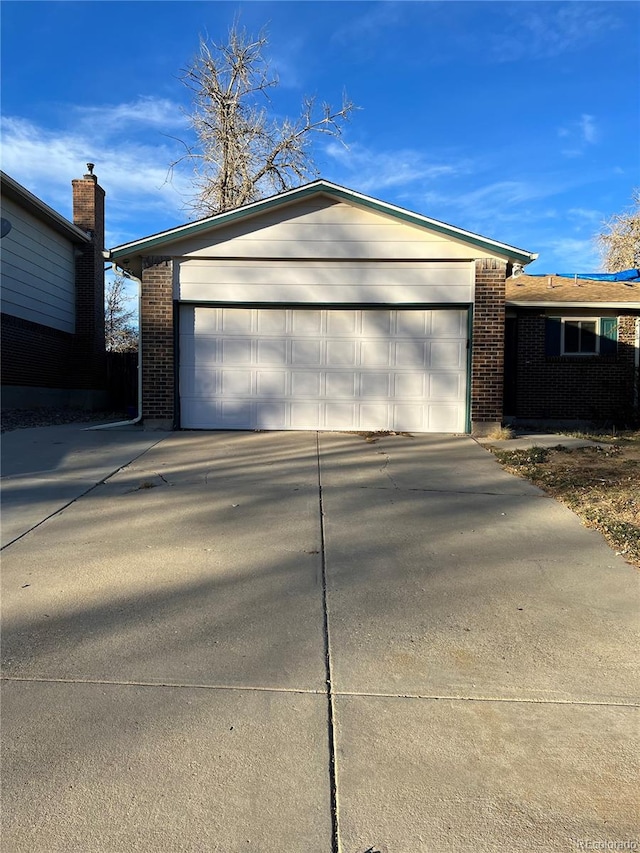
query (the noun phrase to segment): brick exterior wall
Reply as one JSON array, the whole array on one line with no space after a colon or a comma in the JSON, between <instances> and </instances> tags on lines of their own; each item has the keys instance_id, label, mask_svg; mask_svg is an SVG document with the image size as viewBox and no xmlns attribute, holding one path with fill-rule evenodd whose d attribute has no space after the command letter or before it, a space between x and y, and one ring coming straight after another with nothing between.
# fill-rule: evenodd
<instances>
[{"instance_id":1,"label":"brick exterior wall","mask_svg":"<svg viewBox=\"0 0 640 853\"><path fill-rule=\"evenodd\" d=\"M496 259L483 259L476 261L475 282L475 300L473 324L471 383L471 416L473 432L481 433L502 422L503 412L503 382L506 262Z\"/></svg>"},{"instance_id":2,"label":"brick exterior wall","mask_svg":"<svg viewBox=\"0 0 640 853\"><path fill-rule=\"evenodd\" d=\"M141 337L142 346L143 402L142 414L145 421L162 421L167 425L176 423L175 400L173 307L173 265L170 257L152 257L143 258ZM471 394L471 412L473 431L481 433L502 422L504 349L505 293L506 263L495 258L476 261L475 306L474 310Z\"/></svg>"},{"instance_id":3,"label":"brick exterior wall","mask_svg":"<svg viewBox=\"0 0 640 853\"><path fill-rule=\"evenodd\" d=\"M73 365L74 339L72 334L3 313L1 319L1 341L2 381L3 385L69 389L75 387Z\"/></svg>"},{"instance_id":4,"label":"brick exterior wall","mask_svg":"<svg viewBox=\"0 0 640 853\"><path fill-rule=\"evenodd\" d=\"M142 284L141 325L143 399L142 413L144 421L166 421L170 427L175 424L174 399L175 388L174 371L173 292L173 265L170 258L162 257L145 257L143 261Z\"/></svg>"},{"instance_id":5,"label":"brick exterior wall","mask_svg":"<svg viewBox=\"0 0 640 853\"><path fill-rule=\"evenodd\" d=\"M576 419L592 421L607 421L622 425L634 421L634 385L638 380L635 364L635 317L630 315L618 316L618 354L593 357L545 356L545 315L539 311L533 310L520 313L517 322L516 410L513 414L522 419Z\"/></svg>"}]
</instances>

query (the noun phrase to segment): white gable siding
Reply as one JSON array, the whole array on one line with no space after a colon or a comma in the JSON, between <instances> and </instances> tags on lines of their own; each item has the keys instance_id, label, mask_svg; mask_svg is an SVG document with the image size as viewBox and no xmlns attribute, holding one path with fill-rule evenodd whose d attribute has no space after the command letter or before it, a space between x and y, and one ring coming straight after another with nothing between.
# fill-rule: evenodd
<instances>
[{"instance_id":1,"label":"white gable siding","mask_svg":"<svg viewBox=\"0 0 640 853\"><path fill-rule=\"evenodd\" d=\"M1 308L7 314L67 332L75 332L75 272L74 249L72 243L11 200L4 197L2 204L3 217L10 220L13 228L2 241L1 273L2 281Z\"/></svg>"},{"instance_id":2,"label":"white gable siding","mask_svg":"<svg viewBox=\"0 0 640 853\"><path fill-rule=\"evenodd\" d=\"M187 259L177 263L176 298L189 302L285 303L312 304L467 304L473 301L474 279L474 265L469 262L334 261L268 260L209 260Z\"/></svg>"},{"instance_id":3,"label":"white gable siding","mask_svg":"<svg viewBox=\"0 0 640 853\"><path fill-rule=\"evenodd\" d=\"M203 236L196 236L176 243L174 252L170 246L163 249L163 253L199 258L272 258L293 259L316 258L351 259L465 259L491 257L490 253L433 231L400 221L396 218L349 204L322 197L299 202L261 215L228 225Z\"/></svg>"}]
</instances>

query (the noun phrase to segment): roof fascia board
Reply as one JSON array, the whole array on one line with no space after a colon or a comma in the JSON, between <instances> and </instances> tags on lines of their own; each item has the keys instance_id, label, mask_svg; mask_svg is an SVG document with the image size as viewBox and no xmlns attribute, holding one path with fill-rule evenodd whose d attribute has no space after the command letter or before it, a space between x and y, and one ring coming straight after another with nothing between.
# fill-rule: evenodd
<instances>
[{"instance_id":1,"label":"roof fascia board","mask_svg":"<svg viewBox=\"0 0 640 853\"><path fill-rule=\"evenodd\" d=\"M90 239L89 235L64 217L33 194L4 172L0 172L0 178L2 195L18 203L31 213L46 221L50 227L68 237L74 242L89 243Z\"/></svg>"},{"instance_id":2,"label":"roof fascia board","mask_svg":"<svg viewBox=\"0 0 640 853\"><path fill-rule=\"evenodd\" d=\"M133 254L141 254L152 248L158 247L169 242L183 239L210 229L221 227L237 220L258 215L276 207L282 206L313 195L325 195L354 203L420 227L429 229L469 244L477 246L491 253L512 260L526 264L531 262L537 258L537 254L513 247L403 209L385 202L380 201L325 181L318 181L275 196L254 202L248 205L136 241L112 248L112 256L117 259Z\"/></svg>"},{"instance_id":3,"label":"roof fascia board","mask_svg":"<svg viewBox=\"0 0 640 853\"><path fill-rule=\"evenodd\" d=\"M578 308L601 309L620 308L629 309L636 312L640 312L640 303L636 302L575 302L557 301L553 302L531 301L524 300L522 301L506 300L505 307L536 308L548 308L557 310L563 308Z\"/></svg>"}]
</instances>

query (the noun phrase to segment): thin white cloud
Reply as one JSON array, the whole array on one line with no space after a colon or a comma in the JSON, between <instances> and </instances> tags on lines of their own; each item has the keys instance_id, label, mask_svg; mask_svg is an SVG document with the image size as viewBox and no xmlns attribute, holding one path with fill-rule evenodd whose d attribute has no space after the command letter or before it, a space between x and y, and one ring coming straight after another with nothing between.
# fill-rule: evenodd
<instances>
[{"instance_id":1,"label":"thin white cloud","mask_svg":"<svg viewBox=\"0 0 640 853\"><path fill-rule=\"evenodd\" d=\"M539 250L540 261L546 269L552 269L556 272L591 272L599 268L599 260L597 250L592 239L588 238L583 239L573 238L547 239Z\"/></svg>"},{"instance_id":2,"label":"thin white cloud","mask_svg":"<svg viewBox=\"0 0 640 853\"><path fill-rule=\"evenodd\" d=\"M622 23L615 13L615 4L575 3L541 3L520 2L504 5L511 18L511 24L494 38L493 49L495 57L504 62L526 59L545 59L592 47L601 40L603 32L620 28Z\"/></svg>"},{"instance_id":3,"label":"thin white cloud","mask_svg":"<svg viewBox=\"0 0 640 853\"><path fill-rule=\"evenodd\" d=\"M336 142L331 142L324 149L335 165L341 169L344 177L338 178L338 182L354 185L364 193L380 192L386 189L410 186L415 190L415 184L424 181L457 174L464 168L464 164L439 163L430 161L420 152L410 149L405 149L389 152L377 152L359 144L346 146Z\"/></svg>"},{"instance_id":4,"label":"thin white cloud","mask_svg":"<svg viewBox=\"0 0 640 853\"><path fill-rule=\"evenodd\" d=\"M74 119L83 125L100 123L107 130L117 128L124 133L134 125L138 131L141 126L165 130L188 126L188 120L181 105L168 99L143 96L134 101L128 103L85 106L74 107Z\"/></svg>"},{"instance_id":5,"label":"thin white cloud","mask_svg":"<svg viewBox=\"0 0 640 853\"><path fill-rule=\"evenodd\" d=\"M598 210L576 207L568 210L568 215L585 223L601 222L603 218L602 212Z\"/></svg>"},{"instance_id":6,"label":"thin white cloud","mask_svg":"<svg viewBox=\"0 0 640 853\"><path fill-rule=\"evenodd\" d=\"M589 114L583 113L579 119L575 119L560 127L557 131L558 137L564 139L569 145L560 151L565 157L572 158L580 157L584 154L588 146L598 144L600 137L600 129L596 121L595 116Z\"/></svg>"},{"instance_id":7,"label":"thin white cloud","mask_svg":"<svg viewBox=\"0 0 640 853\"><path fill-rule=\"evenodd\" d=\"M2 120L2 169L33 193L67 217L71 217L71 180L85 172L87 162L96 163L96 173L107 194L107 223L109 230L107 241L110 245L140 236L138 222L148 220L150 232L162 227L169 227L185 219L184 206L190 195L190 182L184 170L177 170L171 181L168 175L168 164L176 158L177 149L159 136L157 144L138 141L127 136L111 135L103 125L95 135L82 126L59 132L44 128L24 119L5 116Z\"/></svg>"},{"instance_id":8,"label":"thin white cloud","mask_svg":"<svg viewBox=\"0 0 640 853\"><path fill-rule=\"evenodd\" d=\"M396 2L377 2L368 6L366 12L347 22L340 25L333 34L332 39L337 43L354 47L373 49L373 44L378 38L387 36L390 28L396 25L401 20L404 10L404 4Z\"/></svg>"},{"instance_id":9,"label":"thin white cloud","mask_svg":"<svg viewBox=\"0 0 640 853\"><path fill-rule=\"evenodd\" d=\"M553 197L564 189L556 184L549 184L539 180L505 180L492 182L469 191L444 195L429 191L425 198L432 206L442 208L447 216L457 218L471 230L492 227L498 223L521 220L527 216L526 205ZM550 216L555 217L555 210Z\"/></svg>"},{"instance_id":10,"label":"thin white cloud","mask_svg":"<svg viewBox=\"0 0 640 853\"><path fill-rule=\"evenodd\" d=\"M584 141L592 145L598 141L598 130L596 126L594 117L587 114L582 114L580 121L580 127Z\"/></svg>"}]
</instances>

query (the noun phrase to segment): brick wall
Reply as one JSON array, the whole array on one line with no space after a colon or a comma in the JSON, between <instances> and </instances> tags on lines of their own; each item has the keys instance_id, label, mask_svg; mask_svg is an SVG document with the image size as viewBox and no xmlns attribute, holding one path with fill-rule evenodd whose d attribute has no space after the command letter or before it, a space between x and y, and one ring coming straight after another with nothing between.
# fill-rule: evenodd
<instances>
[{"instance_id":1,"label":"brick wall","mask_svg":"<svg viewBox=\"0 0 640 853\"><path fill-rule=\"evenodd\" d=\"M3 313L1 319L1 338L2 384L12 386L26 386L48 388L74 388L73 361L74 342L72 334Z\"/></svg>"},{"instance_id":2,"label":"brick wall","mask_svg":"<svg viewBox=\"0 0 640 853\"><path fill-rule=\"evenodd\" d=\"M475 284L475 302L473 322L471 396L471 415L473 431L480 433L501 422L503 414L503 383L506 263L497 259L483 259L476 261Z\"/></svg>"},{"instance_id":3,"label":"brick wall","mask_svg":"<svg viewBox=\"0 0 640 853\"><path fill-rule=\"evenodd\" d=\"M634 384L637 380L635 365L635 317L628 315L618 317L618 354L593 357L545 356L545 316L539 311L524 312L518 317L516 387L516 416L520 418L539 419L575 419L597 421L612 421L622 424L632 421L634 400Z\"/></svg>"},{"instance_id":4,"label":"brick wall","mask_svg":"<svg viewBox=\"0 0 640 853\"><path fill-rule=\"evenodd\" d=\"M82 254L76 258L76 332L74 346L75 385L79 388L104 388L106 381L106 362L104 340L104 259L102 253L104 249L104 222L105 192L98 184L95 174L87 174L81 179L73 180L73 223L84 231L89 233L92 239L91 243L82 247Z\"/></svg>"},{"instance_id":5,"label":"brick wall","mask_svg":"<svg viewBox=\"0 0 640 853\"><path fill-rule=\"evenodd\" d=\"M170 426L175 423L174 400L174 343L173 320L173 266L170 258L160 257L143 258L141 320L143 399L142 415L145 421L170 421Z\"/></svg>"}]
</instances>

